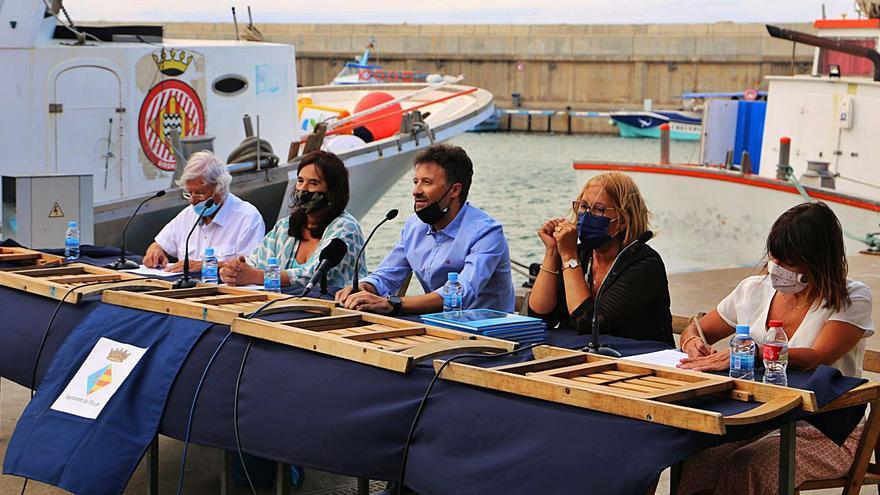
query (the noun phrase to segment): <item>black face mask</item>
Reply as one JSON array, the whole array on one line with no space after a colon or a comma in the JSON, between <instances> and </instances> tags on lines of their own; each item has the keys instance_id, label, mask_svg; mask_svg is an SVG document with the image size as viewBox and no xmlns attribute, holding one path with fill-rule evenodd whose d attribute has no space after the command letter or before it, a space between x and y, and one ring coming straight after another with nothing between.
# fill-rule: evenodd
<instances>
[{"instance_id":1,"label":"black face mask","mask_svg":"<svg viewBox=\"0 0 880 495\"><path fill-rule=\"evenodd\" d=\"M319 192L301 190L297 190L294 195L293 202L293 210L303 210L307 213L313 213L329 205L329 201L325 193Z\"/></svg>"},{"instance_id":2,"label":"black face mask","mask_svg":"<svg viewBox=\"0 0 880 495\"><path fill-rule=\"evenodd\" d=\"M447 205L444 209L439 206L440 201L445 198L451 190L454 184L447 189L447 190L438 200L428 205L420 210L414 210L418 218L424 223L433 226L442 220L448 212L450 205Z\"/></svg>"}]
</instances>

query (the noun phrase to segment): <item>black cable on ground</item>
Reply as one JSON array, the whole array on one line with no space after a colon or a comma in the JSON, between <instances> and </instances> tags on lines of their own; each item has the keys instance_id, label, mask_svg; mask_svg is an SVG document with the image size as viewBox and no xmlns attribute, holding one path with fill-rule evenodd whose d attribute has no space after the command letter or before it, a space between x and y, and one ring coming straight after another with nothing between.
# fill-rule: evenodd
<instances>
[{"instance_id":1,"label":"black cable on ground","mask_svg":"<svg viewBox=\"0 0 880 495\"><path fill-rule=\"evenodd\" d=\"M409 431L405 442L402 460L398 478L399 480L395 490L395 495L401 495L404 485L404 478L406 469L408 452L415 429L430 393L437 380L446 366L456 360L465 358L486 359L491 359L503 357L515 354L545 344L540 342L506 352L495 354L460 354L452 357L445 361L435 373L420 402Z\"/></svg>"},{"instance_id":2,"label":"black cable on ground","mask_svg":"<svg viewBox=\"0 0 880 495\"><path fill-rule=\"evenodd\" d=\"M251 348L253 342L253 338L250 338L243 354L235 385L233 409L234 433L239 460L253 494L256 495L256 491L254 485L247 469L243 455L238 424L238 414L239 392L241 380L247 357Z\"/></svg>"},{"instance_id":3,"label":"black cable on ground","mask_svg":"<svg viewBox=\"0 0 880 495\"><path fill-rule=\"evenodd\" d=\"M188 447L191 433L194 411L201 388L208 372L214 361L214 360L231 336L232 332L230 328L215 350L208 362L197 385L188 418L187 426L185 434L183 454L181 460L177 490L177 495L181 495L184 482L185 467ZM236 381L233 412L235 436L239 457L242 461L242 467L252 492L256 495L256 491L246 466L243 461L243 455L240 444L237 421L238 389L243 370L245 360L249 351L251 344L250 339L243 355L241 367ZM253 318L268 307L278 302L296 298L298 296L290 296L283 298L270 300L245 317L247 320Z\"/></svg>"}]
</instances>

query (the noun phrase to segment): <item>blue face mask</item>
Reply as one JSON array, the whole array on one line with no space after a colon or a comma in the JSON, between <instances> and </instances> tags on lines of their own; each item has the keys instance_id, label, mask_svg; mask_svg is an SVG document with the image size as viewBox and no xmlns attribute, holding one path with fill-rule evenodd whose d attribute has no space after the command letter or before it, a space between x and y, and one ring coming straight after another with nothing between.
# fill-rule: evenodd
<instances>
[{"instance_id":1,"label":"blue face mask","mask_svg":"<svg viewBox=\"0 0 880 495\"><path fill-rule=\"evenodd\" d=\"M210 208L206 208L205 206L208 200L193 205L194 210L197 215L202 215L203 218L212 216L220 208L220 204L214 203Z\"/></svg>"},{"instance_id":2,"label":"blue face mask","mask_svg":"<svg viewBox=\"0 0 880 495\"><path fill-rule=\"evenodd\" d=\"M613 238L608 231L611 220L603 216L595 216L589 213L583 213L578 215L577 226L578 238L583 246L590 250L598 248L604 245Z\"/></svg>"}]
</instances>

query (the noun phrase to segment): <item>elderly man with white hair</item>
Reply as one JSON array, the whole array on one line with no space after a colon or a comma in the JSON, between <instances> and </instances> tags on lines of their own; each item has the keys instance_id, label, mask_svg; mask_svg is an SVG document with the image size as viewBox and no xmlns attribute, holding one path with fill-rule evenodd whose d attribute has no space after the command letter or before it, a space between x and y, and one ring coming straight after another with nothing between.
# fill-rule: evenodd
<instances>
[{"instance_id":1,"label":"elderly man with white hair","mask_svg":"<svg viewBox=\"0 0 880 495\"><path fill-rule=\"evenodd\" d=\"M220 263L238 256L247 256L259 245L265 234L265 227L261 214L253 205L240 199L228 191L232 178L223 162L211 152L202 151L193 154L189 159L177 185L184 189L184 196L191 205L183 210L161 230L147 250L144 260L145 265L152 268L163 267L168 271L182 271L182 260L168 266L168 257L174 257L183 260L186 237L202 212L204 216L194 231L189 243L190 270L196 271L200 269L206 248L212 248ZM214 203L209 209L205 206L210 198Z\"/></svg>"}]
</instances>

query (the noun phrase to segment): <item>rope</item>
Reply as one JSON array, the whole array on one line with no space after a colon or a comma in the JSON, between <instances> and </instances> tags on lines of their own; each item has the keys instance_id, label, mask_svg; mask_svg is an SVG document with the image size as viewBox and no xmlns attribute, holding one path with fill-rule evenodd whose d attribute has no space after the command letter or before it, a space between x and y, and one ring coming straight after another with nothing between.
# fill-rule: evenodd
<instances>
[{"instance_id":1,"label":"rope","mask_svg":"<svg viewBox=\"0 0 880 495\"><path fill-rule=\"evenodd\" d=\"M880 248L880 233L868 233L863 236L860 236L845 229L843 229L844 236L856 241L864 243L869 249L876 249ZM810 196L794 174L789 174L788 180L796 189L805 201L808 202L813 203L817 201Z\"/></svg>"}]
</instances>

